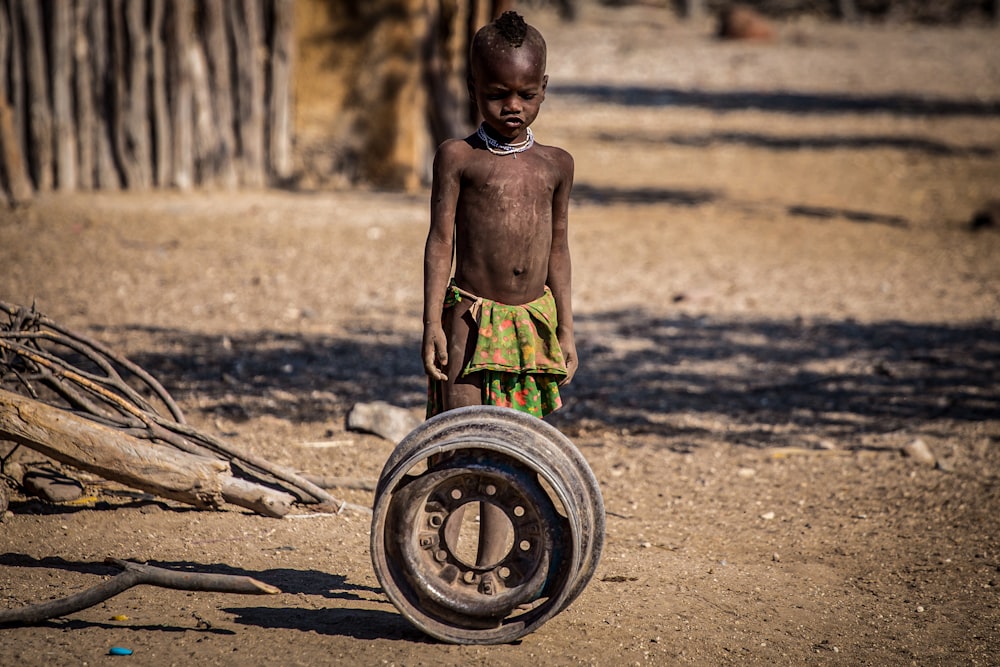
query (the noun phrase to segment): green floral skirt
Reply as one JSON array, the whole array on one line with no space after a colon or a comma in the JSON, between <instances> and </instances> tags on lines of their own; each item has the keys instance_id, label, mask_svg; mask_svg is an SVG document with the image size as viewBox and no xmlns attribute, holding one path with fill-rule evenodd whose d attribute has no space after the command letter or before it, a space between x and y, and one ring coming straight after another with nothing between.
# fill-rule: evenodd
<instances>
[{"instance_id":1,"label":"green floral skirt","mask_svg":"<svg viewBox=\"0 0 1000 667\"><path fill-rule=\"evenodd\" d=\"M556 336L557 322L555 301L548 287L540 298L527 304L515 306L500 303L472 295L451 283L446 296L445 307L451 307L467 298L475 300L470 311L478 326L477 343L469 361L462 373L462 378L478 372L482 374L482 404L512 408L541 418L562 406L558 381L567 374L564 358ZM444 382L431 380L428 389L427 417L443 412Z\"/></svg>"}]
</instances>

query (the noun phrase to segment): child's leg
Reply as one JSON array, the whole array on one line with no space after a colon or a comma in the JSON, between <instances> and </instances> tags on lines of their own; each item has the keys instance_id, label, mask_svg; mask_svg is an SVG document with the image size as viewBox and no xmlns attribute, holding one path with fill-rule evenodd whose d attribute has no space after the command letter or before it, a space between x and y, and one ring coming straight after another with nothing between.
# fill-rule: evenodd
<instances>
[{"instance_id":1,"label":"child's leg","mask_svg":"<svg viewBox=\"0 0 1000 667\"><path fill-rule=\"evenodd\" d=\"M467 378L462 378L461 374L474 348L476 331L475 323L468 313L469 303L461 302L446 310L443 316L443 324L448 340L448 357L449 361L446 371L448 378L444 386L443 397L445 410L481 404L481 390ZM444 537L447 544L453 549L457 546L465 509L464 505L454 512L444 527Z\"/></svg>"},{"instance_id":2,"label":"child's leg","mask_svg":"<svg viewBox=\"0 0 1000 667\"><path fill-rule=\"evenodd\" d=\"M462 377L462 372L471 358L478 335L478 326L469 313L470 302L463 301L444 311L443 324L448 342L448 365L446 371L448 377L444 389L444 408L448 410L482 403L482 386L479 374L473 374L468 377Z\"/></svg>"},{"instance_id":3,"label":"child's leg","mask_svg":"<svg viewBox=\"0 0 1000 667\"><path fill-rule=\"evenodd\" d=\"M507 555L504 549L507 540L510 523L502 509L490 502L480 502L480 527L479 548L477 560L477 566L493 566Z\"/></svg>"},{"instance_id":4,"label":"child's leg","mask_svg":"<svg viewBox=\"0 0 1000 667\"><path fill-rule=\"evenodd\" d=\"M473 353L478 335L478 326L468 313L469 302L461 302L446 312L444 325L449 340L448 349L449 361L444 396L446 409L482 404L482 378L479 372L463 378L461 374ZM493 565L506 555L503 551L509 522L501 509L491 503L481 502L480 507L480 522L477 566ZM455 511L453 518L445 525L445 539L449 545L456 546L465 508Z\"/></svg>"}]
</instances>

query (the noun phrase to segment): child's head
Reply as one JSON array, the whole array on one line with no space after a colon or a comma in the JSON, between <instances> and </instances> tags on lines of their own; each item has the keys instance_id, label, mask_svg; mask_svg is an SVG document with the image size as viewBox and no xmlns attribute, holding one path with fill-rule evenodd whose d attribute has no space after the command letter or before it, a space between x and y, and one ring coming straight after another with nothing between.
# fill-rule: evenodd
<instances>
[{"instance_id":1,"label":"child's head","mask_svg":"<svg viewBox=\"0 0 1000 667\"><path fill-rule=\"evenodd\" d=\"M473 38L470 55L469 91L487 125L504 137L520 136L536 117L547 86L546 65L546 44L538 30L527 24L517 12L509 11L479 30Z\"/></svg>"},{"instance_id":2,"label":"child's head","mask_svg":"<svg viewBox=\"0 0 1000 667\"><path fill-rule=\"evenodd\" d=\"M471 60L473 69L484 60L488 61L522 54L535 59L540 70L544 74L546 59L546 43L539 31L527 23L520 15L513 11L507 11L491 23L484 26L475 34L471 47Z\"/></svg>"}]
</instances>

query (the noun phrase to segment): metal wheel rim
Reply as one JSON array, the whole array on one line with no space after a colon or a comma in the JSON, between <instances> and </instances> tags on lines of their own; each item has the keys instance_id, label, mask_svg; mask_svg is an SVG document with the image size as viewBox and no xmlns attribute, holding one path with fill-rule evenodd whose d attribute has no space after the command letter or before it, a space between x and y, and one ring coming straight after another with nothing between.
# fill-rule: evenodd
<instances>
[{"instance_id":1,"label":"metal wheel rim","mask_svg":"<svg viewBox=\"0 0 1000 667\"><path fill-rule=\"evenodd\" d=\"M374 568L385 593L404 616L429 635L452 643L489 644L508 642L529 633L570 604L580 593L594 574L603 544L605 521L603 504L596 478L577 448L554 427L536 418L512 410L490 406L475 406L442 413L419 426L399 444L385 464L377 487L371 537L371 551ZM441 485L475 476L496 481L511 496L530 502L552 543L537 543L551 561L536 563L545 580L542 593L532 608L506 610L505 605L472 593L455 606L435 579L435 565L417 544L427 536L426 513L419 509ZM456 565L459 576L473 577L461 563L454 563L449 545L444 545L444 566ZM520 597L536 593L529 586L507 600L521 604ZM425 471L420 470L432 455L446 460Z\"/></svg>"}]
</instances>

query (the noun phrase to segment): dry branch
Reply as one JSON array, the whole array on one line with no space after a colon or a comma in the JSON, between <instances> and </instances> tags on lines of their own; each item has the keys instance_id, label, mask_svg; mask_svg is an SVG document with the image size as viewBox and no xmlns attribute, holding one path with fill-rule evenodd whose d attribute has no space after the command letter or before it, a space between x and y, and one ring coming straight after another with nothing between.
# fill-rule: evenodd
<instances>
[{"instance_id":1,"label":"dry branch","mask_svg":"<svg viewBox=\"0 0 1000 667\"><path fill-rule=\"evenodd\" d=\"M289 511L292 498L287 494L242 480L234 480L229 464L224 461L191 455L166 447L152 445L122 432L49 405L0 389L0 437L24 445L60 462L159 496L203 508L219 508L224 500L272 516L281 517Z\"/></svg>"},{"instance_id":2,"label":"dry branch","mask_svg":"<svg viewBox=\"0 0 1000 667\"><path fill-rule=\"evenodd\" d=\"M67 347L85 356L103 369L116 380L115 388L127 393L132 389L121 380L120 374L111 370L113 364L134 375L151 391L156 398L162 401L175 421L184 423L184 418L180 409L163 386L151 375L143 369L122 356L116 354L98 341L78 333L72 332L34 310L0 301L0 312L5 312L10 318L11 322L9 326L0 326L0 337L16 340L34 338L45 338L55 344ZM41 350L40 341L32 346L35 350Z\"/></svg>"},{"instance_id":3,"label":"dry branch","mask_svg":"<svg viewBox=\"0 0 1000 667\"><path fill-rule=\"evenodd\" d=\"M281 488L285 493L229 476L222 492L226 500L269 516L282 516L288 512L293 501L319 504L338 511L347 505L301 475L257 456L243 452L186 424L180 409L166 390L148 372L94 340L67 330L33 310L0 301L0 313L7 313L8 323L0 322L0 387L12 384L23 393L64 411L67 407L80 413L91 422L117 432L116 437L129 439L125 449L135 453L149 447L138 438L169 445L180 452L210 460L224 461L228 472L237 471L253 477L258 481ZM47 454L46 449L60 450L56 443L47 442L44 433L35 432L34 437L21 437L27 446ZM61 461L79 468L95 472L86 457L76 460L84 451L62 451ZM155 493L148 480L137 486L135 477L118 476L107 478ZM126 374L142 385L136 389L126 381ZM58 421L46 412L47 425ZM42 389L50 391L52 396L42 396ZM116 474L112 467L105 466L106 471Z\"/></svg>"},{"instance_id":4,"label":"dry branch","mask_svg":"<svg viewBox=\"0 0 1000 667\"><path fill-rule=\"evenodd\" d=\"M280 594L280 589L246 576L185 572L179 572L153 566L128 562L108 557L105 562L122 568L123 572L96 586L66 598L9 610L0 610L0 624L18 624L25 625L63 616L91 607L137 585L143 584L180 590L262 595Z\"/></svg>"}]
</instances>

